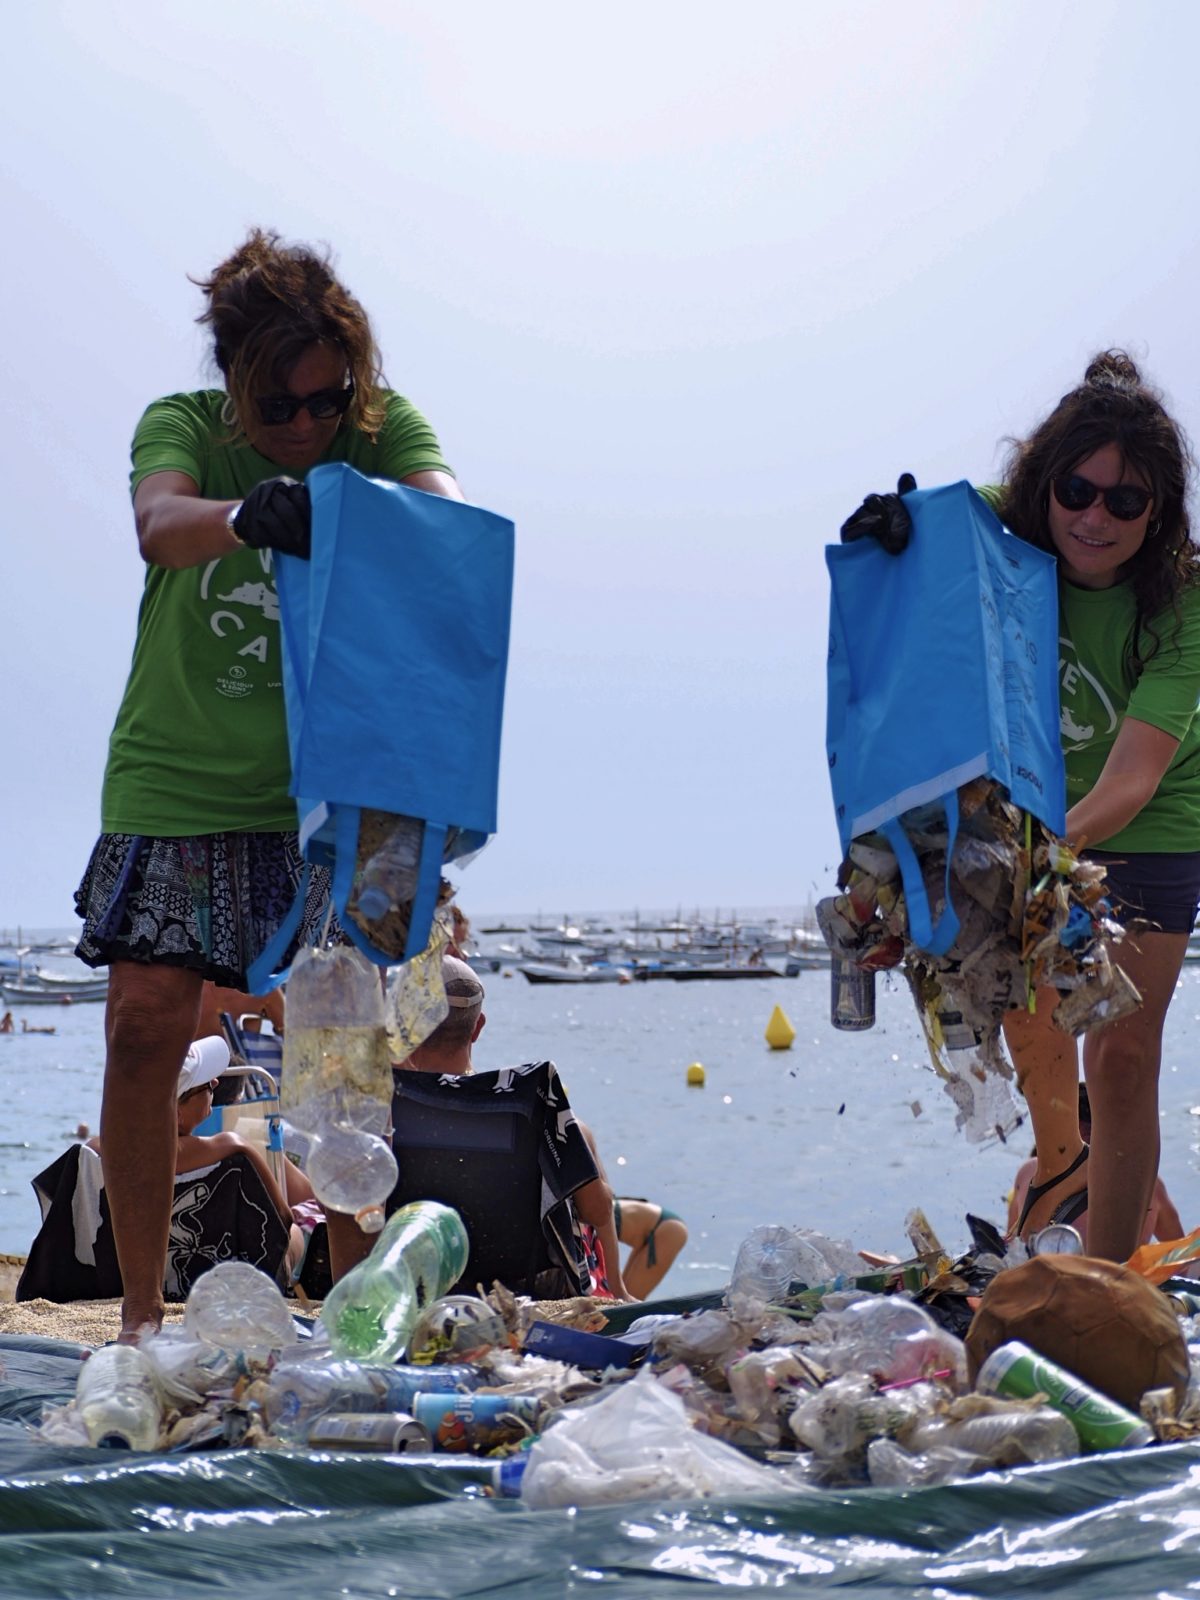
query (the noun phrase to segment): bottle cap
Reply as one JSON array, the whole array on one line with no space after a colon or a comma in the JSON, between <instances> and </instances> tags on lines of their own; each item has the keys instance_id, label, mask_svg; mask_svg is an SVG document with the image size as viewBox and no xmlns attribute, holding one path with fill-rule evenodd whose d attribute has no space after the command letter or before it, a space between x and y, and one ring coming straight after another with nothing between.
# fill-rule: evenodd
<instances>
[{"instance_id":1,"label":"bottle cap","mask_svg":"<svg viewBox=\"0 0 1200 1600\"><path fill-rule=\"evenodd\" d=\"M383 1229L385 1222L385 1214L383 1208L376 1203L362 1208L355 1215L355 1221L362 1232L369 1234L377 1234Z\"/></svg>"}]
</instances>

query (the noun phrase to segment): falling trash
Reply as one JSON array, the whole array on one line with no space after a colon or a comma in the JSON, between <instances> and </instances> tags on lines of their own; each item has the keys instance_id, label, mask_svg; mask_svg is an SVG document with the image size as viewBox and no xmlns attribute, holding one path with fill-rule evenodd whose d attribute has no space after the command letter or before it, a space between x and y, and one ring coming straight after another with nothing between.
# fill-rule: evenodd
<instances>
[{"instance_id":1,"label":"falling trash","mask_svg":"<svg viewBox=\"0 0 1200 1600\"><path fill-rule=\"evenodd\" d=\"M765 1030L764 1036L771 1050L785 1050L791 1048L796 1036L796 1030L781 1006L775 1005Z\"/></svg>"}]
</instances>

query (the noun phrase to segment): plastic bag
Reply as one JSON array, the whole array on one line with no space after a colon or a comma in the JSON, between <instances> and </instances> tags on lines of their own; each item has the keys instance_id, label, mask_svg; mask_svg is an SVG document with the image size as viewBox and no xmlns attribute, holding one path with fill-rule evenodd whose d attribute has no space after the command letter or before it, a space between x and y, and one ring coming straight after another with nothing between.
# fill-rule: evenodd
<instances>
[{"instance_id":1,"label":"plastic bag","mask_svg":"<svg viewBox=\"0 0 1200 1600\"><path fill-rule=\"evenodd\" d=\"M520 1498L534 1508L601 1505L642 1499L667 1500L729 1495L756 1496L784 1492L788 1487L778 1472L750 1460L730 1446L693 1430L682 1401L645 1372L588 1407L566 1410L531 1447Z\"/></svg>"}]
</instances>

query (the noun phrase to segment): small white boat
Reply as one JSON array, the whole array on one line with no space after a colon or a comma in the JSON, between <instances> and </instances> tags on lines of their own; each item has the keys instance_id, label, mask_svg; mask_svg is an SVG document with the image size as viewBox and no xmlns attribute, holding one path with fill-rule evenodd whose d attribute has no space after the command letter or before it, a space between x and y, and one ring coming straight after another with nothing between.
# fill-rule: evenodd
<instances>
[{"instance_id":1,"label":"small white boat","mask_svg":"<svg viewBox=\"0 0 1200 1600\"><path fill-rule=\"evenodd\" d=\"M581 984L608 983L628 981L630 974L629 969L602 963L586 963L575 960L563 962L530 962L521 964L518 969L531 984Z\"/></svg>"}]
</instances>

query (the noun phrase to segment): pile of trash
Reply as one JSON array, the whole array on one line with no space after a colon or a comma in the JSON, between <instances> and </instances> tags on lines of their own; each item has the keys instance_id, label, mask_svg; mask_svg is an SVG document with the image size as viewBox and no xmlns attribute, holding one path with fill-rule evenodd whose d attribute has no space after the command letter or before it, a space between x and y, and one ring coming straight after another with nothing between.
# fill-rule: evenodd
<instances>
[{"instance_id":1,"label":"pile of trash","mask_svg":"<svg viewBox=\"0 0 1200 1600\"><path fill-rule=\"evenodd\" d=\"M362 1278L303 1333L271 1279L240 1263L218 1265L194 1285L182 1323L134 1347L103 1346L84 1363L73 1402L47 1411L37 1432L53 1444L168 1451L240 1448L380 1453L408 1465L460 1466L483 1491L540 1507L737 1494L787 1494L830 1487L941 1484L1004 1468L1200 1435L1200 1296L1178 1296L1179 1335L1167 1313L1170 1361L1146 1370L1167 1376L1131 1410L1021 1342L1011 1309L992 1315L987 1354L957 1335L990 1285L1032 1266L1020 1241L1008 1248L982 1223L969 1254L951 1262L919 1213L908 1219L918 1255L867 1274L851 1245L780 1225L756 1228L742 1244L728 1291L705 1307L684 1312L608 1308L618 1334L601 1332L607 1317L596 1301L564 1302L554 1314L497 1286L483 1296L437 1294L420 1310L407 1293L414 1282L433 1283L428 1241L434 1226L453 1235L446 1217L408 1219L405 1251L392 1250L392 1294L407 1301L400 1314L345 1320L346 1307L365 1305ZM1104 1336L1111 1346L1130 1334L1117 1300ZM1142 1282L1161 1319L1170 1302ZM1056 1320L1071 1323L1069 1296Z\"/></svg>"},{"instance_id":2,"label":"pile of trash","mask_svg":"<svg viewBox=\"0 0 1200 1600\"><path fill-rule=\"evenodd\" d=\"M957 790L960 822L949 863L950 893L960 930L945 956L932 956L912 942L899 863L882 833L854 839L838 874L839 893L818 903L817 920L833 955L835 979L902 967L915 1000L934 1068L957 1107L957 1125L972 1142L1007 1137L1022 1121L1011 1091L1012 1070L1000 1046L1000 1023L1005 1011L1028 1007L1039 986L1060 991L1053 1018L1062 1032L1074 1036L1128 1014L1141 1004L1138 992L1111 955L1123 932L1107 912L1104 867L1078 858L1069 846L1009 800L1002 785L981 777ZM935 922L946 904L948 834L941 803L905 812L902 823L916 856Z\"/></svg>"}]
</instances>

